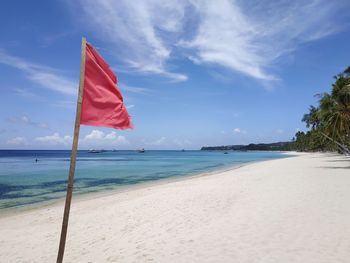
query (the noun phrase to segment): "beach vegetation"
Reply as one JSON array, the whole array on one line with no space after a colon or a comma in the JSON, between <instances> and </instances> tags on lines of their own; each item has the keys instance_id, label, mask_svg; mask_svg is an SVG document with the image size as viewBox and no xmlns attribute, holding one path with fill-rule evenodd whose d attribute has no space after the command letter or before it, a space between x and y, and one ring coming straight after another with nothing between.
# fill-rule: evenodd
<instances>
[{"instance_id":1,"label":"beach vegetation","mask_svg":"<svg viewBox=\"0 0 350 263\"><path fill-rule=\"evenodd\" d=\"M295 136L294 141L294 147L300 151L337 151L349 155L350 153L350 66L345 71L335 76L335 82L332 84L331 91L315 95L319 98L317 106L310 105L308 113L304 114L302 121L305 122L306 126L309 130L305 132L298 131Z\"/></svg>"}]
</instances>

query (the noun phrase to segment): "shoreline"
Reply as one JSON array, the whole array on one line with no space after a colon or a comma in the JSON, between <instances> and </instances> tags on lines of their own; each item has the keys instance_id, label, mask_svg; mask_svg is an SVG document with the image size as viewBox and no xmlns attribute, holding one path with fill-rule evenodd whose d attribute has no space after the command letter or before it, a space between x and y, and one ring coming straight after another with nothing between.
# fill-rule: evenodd
<instances>
[{"instance_id":1,"label":"shoreline","mask_svg":"<svg viewBox=\"0 0 350 263\"><path fill-rule=\"evenodd\" d=\"M170 183L193 179L193 178L205 176L211 176L220 173L231 171L251 164L263 162L270 161L297 156L301 155L306 153L300 153L292 151L289 152L285 151L270 151L273 152L278 152L284 155L288 155L285 157L283 157L272 159L254 161L250 161L243 163L237 164L227 165L223 167L219 167L210 171L205 172L203 171L199 172L195 172L191 174L171 176L171 177L137 183L136 184L122 185L118 186L113 189L104 189L95 191L80 193L73 193L73 199L76 202L83 201L87 201L93 199L137 190L159 185L162 185ZM48 208L58 206L62 206L62 214L65 200L65 196L60 198L19 206L12 207L8 208L0 209L0 218L7 217L35 210L44 208ZM264 152L270 152L269 150Z\"/></svg>"},{"instance_id":2,"label":"shoreline","mask_svg":"<svg viewBox=\"0 0 350 263\"><path fill-rule=\"evenodd\" d=\"M70 218L65 256L67 262L187 262L238 262L243 263L266 262L270 263L287 262L308 262L312 263L345 262L350 256L350 200L349 184L350 158L335 154L308 153L289 158L284 158L252 163L239 168L215 174L215 176L197 176L181 180L83 200L73 199ZM6 262L50 262L55 260L57 251L63 209L63 205L56 205L0 218L0 240L2 260Z\"/></svg>"}]
</instances>

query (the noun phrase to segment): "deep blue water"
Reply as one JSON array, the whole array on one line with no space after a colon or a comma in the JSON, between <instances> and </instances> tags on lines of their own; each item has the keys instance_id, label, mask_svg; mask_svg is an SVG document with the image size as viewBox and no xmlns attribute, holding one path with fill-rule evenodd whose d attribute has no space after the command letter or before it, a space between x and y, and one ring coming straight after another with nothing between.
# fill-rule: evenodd
<instances>
[{"instance_id":1,"label":"deep blue water","mask_svg":"<svg viewBox=\"0 0 350 263\"><path fill-rule=\"evenodd\" d=\"M134 151L125 151L94 153L89 153L85 151L79 151L76 168L74 187L75 194L109 190L123 186L178 176L186 176L240 165L249 162L286 157L280 153L268 152L230 152L226 155L221 152L193 151L148 151L141 153ZM29 205L61 198L65 196L70 157L70 151L44 150L0 150L0 209Z\"/></svg>"}]
</instances>

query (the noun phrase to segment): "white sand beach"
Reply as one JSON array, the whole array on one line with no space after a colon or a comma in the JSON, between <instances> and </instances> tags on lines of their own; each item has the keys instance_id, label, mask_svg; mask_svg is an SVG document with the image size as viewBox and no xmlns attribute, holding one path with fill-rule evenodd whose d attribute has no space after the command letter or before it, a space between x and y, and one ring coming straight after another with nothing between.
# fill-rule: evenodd
<instances>
[{"instance_id":1,"label":"white sand beach","mask_svg":"<svg viewBox=\"0 0 350 263\"><path fill-rule=\"evenodd\" d=\"M316 153L250 164L240 168L205 176L201 176L170 183L163 183L104 196L82 199L73 199L64 262L210 262L285 263L289 262L322 263L350 262L350 159L340 155ZM54 205L13 214L0 216L0 262L55 262L59 239L63 209L63 201Z\"/></svg>"}]
</instances>

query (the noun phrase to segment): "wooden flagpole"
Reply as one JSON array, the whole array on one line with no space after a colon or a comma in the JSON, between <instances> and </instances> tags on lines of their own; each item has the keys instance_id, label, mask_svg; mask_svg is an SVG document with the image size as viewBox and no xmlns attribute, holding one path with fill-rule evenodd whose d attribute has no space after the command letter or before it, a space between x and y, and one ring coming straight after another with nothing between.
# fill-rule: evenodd
<instances>
[{"instance_id":1,"label":"wooden flagpole","mask_svg":"<svg viewBox=\"0 0 350 263\"><path fill-rule=\"evenodd\" d=\"M65 206L62 225L58 254L57 259L57 263L62 263L64 254L66 239L69 216L72 196L73 188L74 177L76 162L76 158L78 143L80 127L80 121L82 102L84 82L85 69L86 53L86 39L84 36L82 39L81 55L80 76L78 96L77 102L76 115L72 148L70 164L69 175L68 179Z\"/></svg>"}]
</instances>

